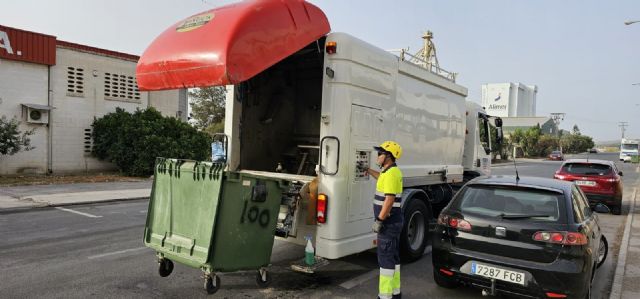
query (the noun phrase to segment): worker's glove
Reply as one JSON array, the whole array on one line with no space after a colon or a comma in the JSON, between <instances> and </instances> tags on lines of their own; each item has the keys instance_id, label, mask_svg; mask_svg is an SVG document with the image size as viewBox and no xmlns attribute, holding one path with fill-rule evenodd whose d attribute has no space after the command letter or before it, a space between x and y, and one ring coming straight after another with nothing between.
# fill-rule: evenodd
<instances>
[{"instance_id":1,"label":"worker's glove","mask_svg":"<svg viewBox=\"0 0 640 299\"><path fill-rule=\"evenodd\" d=\"M364 162L360 161L361 162L357 162L356 166L356 170L360 172L367 172L365 171L369 168L367 167L366 167Z\"/></svg>"},{"instance_id":2,"label":"worker's glove","mask_svg":"<svg viewBox=\"0 0 640 299\"><path fill-rule=\"evenodd\" d=\"M380 232L383 228L383 221L376 217L375 221L372 226L372 230L376 233L380 233Z\"/></svg>"}]
</instances>

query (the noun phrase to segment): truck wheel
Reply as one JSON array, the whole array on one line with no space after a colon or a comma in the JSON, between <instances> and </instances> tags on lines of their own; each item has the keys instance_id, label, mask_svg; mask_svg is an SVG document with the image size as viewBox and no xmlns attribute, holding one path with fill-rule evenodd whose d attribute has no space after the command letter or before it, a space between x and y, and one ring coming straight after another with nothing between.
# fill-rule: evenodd
<instances>
[{"instance_id":1,"label":"truck wheel","mask_svg":"<svg viewBox=\"0 0 640 299\"><path fill-rule=\"evenodd\" d=\"M170 275L172 273L174 266L173 262L170 260L164 258L162 259L161 259L159 263L159 267L158 271L160 276L162 277L166 277Z\"/></svg>"},{"instance_id":2,"label":"truck wheel","mask_svg":"<svg viewBox=\"0 0 640 299\"><path fill-rule=\"evenodd\" d=\"M415 198L409 201L404 213L404 225L401 236L400 241L401 256L403 261L408 262L412 262L419 259L423 254L429 239L429 220L431 216L427 207L422 200Z\"/></svg>"}]
</instances>

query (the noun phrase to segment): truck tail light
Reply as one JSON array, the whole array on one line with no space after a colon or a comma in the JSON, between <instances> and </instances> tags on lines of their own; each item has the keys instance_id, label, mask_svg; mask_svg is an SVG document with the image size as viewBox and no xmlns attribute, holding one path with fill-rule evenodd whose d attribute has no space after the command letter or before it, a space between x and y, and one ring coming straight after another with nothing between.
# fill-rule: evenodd
<instances>
[{"instance_id":1,"label":"truck tail light","mask_svg":"<svg viewBox=\"0 0 640 299\"><path fill-rule=\"evenodd\" d=\"M327 203L328 197L324 194L318 194L317 203L316 201L317 218L317 222L320 223L326 223Z\"/></svg>"},{"instance_id":2,"label":"truck tail light","mask_svg":"<svg viewBox=\"0 0 640 299\"><path fill-rule=\"evenodd\" d=\"M538 241L556 244L569 245L583 245L587 244L587 239L585 235L581 233L573 232L560 231L556 232L548 231L538 231L533 236L533 240Z\"/></svg>"},{"instance_id":3,"label":"truck tail light","mask_svg":"<svg viewBox=\"0 0 640 299\"><path fill-rule=\"evenodd\" d=\"M332 41L326 43L326 53L329 54L335 54L337 51L337 43Z\"/></svg>"}]
</instances>

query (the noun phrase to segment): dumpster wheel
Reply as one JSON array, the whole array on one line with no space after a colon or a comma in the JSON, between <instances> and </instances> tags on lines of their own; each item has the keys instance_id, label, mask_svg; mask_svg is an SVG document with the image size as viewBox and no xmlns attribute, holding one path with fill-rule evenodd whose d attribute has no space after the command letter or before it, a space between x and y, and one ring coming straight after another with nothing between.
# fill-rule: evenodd
<instances>
[{"instance_id":1,"label":"dumpster wheel","mask_svg":"<svg viewBox=\"0 0 640 299\"><path fill-rule=\"evenodd\" d=\"M158 272L161 277L165 277L169 276L172 272L174 267L173 261L163 258L159 260L159 267Z\"/></svg>"},{"instance_id":2,"label":"dumpster wheel","mask_svg":"<svg viewBox=\"0 0 640 299\"><path fill-rule=\"evenodd\" d=\"M217 292L219 290L221 282L220 281L220 277L214 274L210 275L205 275L204 288L208 294L213 294Z\"/></svg>"},{"instance_id":3,"label":"dumpster wheel","mask_svg":"<svg viewBox=\"0 0 640 299\"><path fill-rule=\"evenodd\" d=\"M258 270L257 274L256 275L256 284L261 288L266 288L271 282L271 277L269 273L265 268Z\"/></svg>"}]
</instances>

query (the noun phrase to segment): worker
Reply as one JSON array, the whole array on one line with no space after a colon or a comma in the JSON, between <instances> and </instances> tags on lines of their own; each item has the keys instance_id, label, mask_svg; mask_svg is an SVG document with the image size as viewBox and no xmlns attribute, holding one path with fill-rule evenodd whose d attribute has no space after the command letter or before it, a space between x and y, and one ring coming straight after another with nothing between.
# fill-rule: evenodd
<instances>
[{"instance_id":1,"label":"worker","mask_svg":"<svg viewBox=\"0 0 640 299\"><path fill-rule=\"evenodd\" d=\"M401 208L401 195L403 190L402 173L395 163L402 156L402 148L398 143L391 141L385 141L379 146L373 148L377 151L377 159L376 164L380 167L381 172L368 168L366 172L377 180L375 197L373 206L375 221L372 228L377 234L377 256L380 269L379 280L379 299L401 298L400 283L400 272L399 241L403 226L404 219Z\"/></svg>"}]
</instances>

